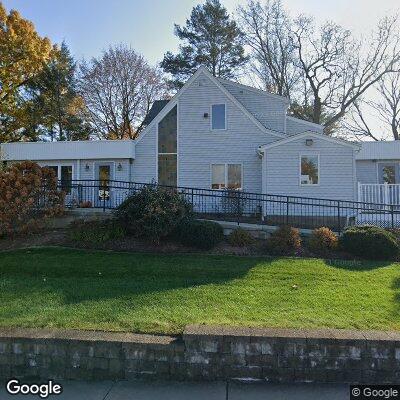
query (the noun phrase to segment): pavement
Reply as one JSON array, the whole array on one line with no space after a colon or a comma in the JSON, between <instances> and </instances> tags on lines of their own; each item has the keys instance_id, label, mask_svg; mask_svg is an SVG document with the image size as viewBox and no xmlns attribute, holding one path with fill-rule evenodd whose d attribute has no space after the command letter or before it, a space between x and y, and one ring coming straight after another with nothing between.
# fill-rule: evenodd
<instances>
[{"instance_id":1,"label":"pavement","mask_svg":"<svg viewBox=\"0 0 400 400\"><path fill-rule=\"evenodd\" d=\"M59 395L50 395L47 399L73 400L77 399L92 400L202 400L294 400L308 400L312 399L335 400L349 400L349 387L345 384L314 384L308 383L300 384L247 383L231 381L227 384L226 382L203 382L199 383L183 382L140 381L98 382L66 381L56 381L63 386L63 393ZM17 400L40 399L39 395L8 395L3 382L0 388L0 400Z\"/></svg>"}]
</instances>

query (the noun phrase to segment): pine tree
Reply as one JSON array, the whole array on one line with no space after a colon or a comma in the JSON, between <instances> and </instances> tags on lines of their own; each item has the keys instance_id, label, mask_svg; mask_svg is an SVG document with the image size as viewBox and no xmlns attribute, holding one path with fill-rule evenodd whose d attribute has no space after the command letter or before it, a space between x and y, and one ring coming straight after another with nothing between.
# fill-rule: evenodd
<instances>
[{"instance_id":1,"label":"pine tree","mask_svg":"<svg viewBox=\"0 0 400 400\"><path fill-rule=\"evenodd\" d=\"M244 65L247 60L242 43L242 34L235 21L231 20L226 8L221 5L219 0L207 0L205 4L200 4L193 8L190 18L186 22L186 26L175 25L175 35L183 42L179 47L179 53L175 55L170 52L165 53L161 66L165 72L170 73L173 77L172 84L178 88L182 86L184 81L189 77L202 65L206 66L215 77L233 78L237 69Z\"/></svg>"},{"instance_id":2,"label":"pine tree","mask_svg":"<svg viewBox=\"0 0 400 400\"><path fill-rule=\"evenodd\" d=\"M91 131L89 124L82 119L84 108L84 104L77 92L75 74L76 64L66 44L63 42L55 58L46 66L42 72L32 83L29 89L33 99L30 106L32 109L32 117L39 122L39 128L45 139L65 141L63 140L73 140L88 139Z\"/></svg>"}]
</instances>

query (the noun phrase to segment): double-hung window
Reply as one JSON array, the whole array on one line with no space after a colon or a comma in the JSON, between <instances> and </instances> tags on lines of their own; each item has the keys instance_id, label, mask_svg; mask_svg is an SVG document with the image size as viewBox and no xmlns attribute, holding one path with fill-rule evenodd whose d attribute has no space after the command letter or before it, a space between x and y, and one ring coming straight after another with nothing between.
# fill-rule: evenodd
<instances>
[{"instance_id":1,"label":"double-hung window","mask_svg":"<svg viewBox=\"0 0 400 400\"><path fill-rule=\"evenodd\" d=\"M242 164L211 164L211 189L218 189L241 190L242 188Z\"/></svg>"},{"instance_id":2,"label":"double-hung window","mask_svg":"<svg viewBox=\"0 0 400 400\"><path fill-rule=\"evenodd\" d=\"M212 130L225 130L226 128L226 105L224 104L215 104L211 106L211 126Z\"/></svg>"},{"instance_id":3,"label":"double-hung window","mask_svg":"<svg viewBox=\"0 0 400 400\"><path fill-rule=\"evenodd\" d=\"M306 155L302 154L304 155L300 155L300 186L318 185L319 183L320 166L319 163L319 154L310 155Z\"/></svg>"}]
</instances>

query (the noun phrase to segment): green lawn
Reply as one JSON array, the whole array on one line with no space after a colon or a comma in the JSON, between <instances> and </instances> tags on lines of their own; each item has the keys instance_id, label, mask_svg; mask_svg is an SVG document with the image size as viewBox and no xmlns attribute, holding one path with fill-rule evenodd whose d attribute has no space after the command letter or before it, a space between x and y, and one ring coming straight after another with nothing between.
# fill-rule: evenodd
<instances>
[{"instance_id":1,"label":"green lawn","mask_svg":"<svg viewBox=\"0 0 400 400\"><path fill-rule=\"evenodd\" d=\"M400 264L380 262L327 261L312 259L278 258L274 259L228 256L135 254L50 248L0 252L0 326L45 327L167 333L180 333L185 325L194 323L277 327L325 327L371 329L400 329Z\"/></svg>"}]
</instances>

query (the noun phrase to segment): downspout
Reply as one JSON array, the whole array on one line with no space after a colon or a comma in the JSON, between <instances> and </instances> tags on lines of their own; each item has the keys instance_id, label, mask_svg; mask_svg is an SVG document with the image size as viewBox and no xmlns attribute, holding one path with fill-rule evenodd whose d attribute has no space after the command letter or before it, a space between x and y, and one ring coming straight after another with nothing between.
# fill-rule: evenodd
<instances>
[{"instance_id":1,"label":"downspout","mask_svg":"<svg viewBox=\"0 0 400 400\"><path fill-rule=\"evenodd\" d=\"M267 193L267 183L266 178L267 180L266 172L267 164L266 151L264 147L263 146L259 146L257 152L262 161L261 164L262 171L261 178L262 182L261 183L261 193L264 195L268 194ZM262 221L266 215L266 205L265 196L262 197L264 197L264 201L262 201Z\"/></svg>"}]
</instances>

